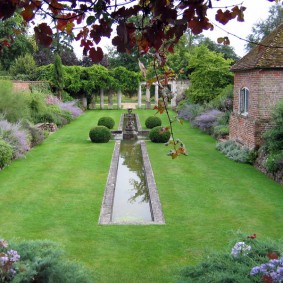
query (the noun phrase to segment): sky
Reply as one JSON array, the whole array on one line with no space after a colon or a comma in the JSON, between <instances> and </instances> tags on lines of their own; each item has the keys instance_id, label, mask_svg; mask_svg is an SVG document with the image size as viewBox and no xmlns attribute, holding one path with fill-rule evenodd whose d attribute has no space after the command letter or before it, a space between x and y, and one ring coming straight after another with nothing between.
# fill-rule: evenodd
<instances>
[{"instance_id":1,"label":"sky","mask_svg":"<svg viewBox=\"0 0 283 283\"><path fill-rule=\"evenodd\" d=\"M276 2L270 2L266 0L238 0L222 0L224 1L215 2L217 7L224 6L220 4L224 2L226 6L230 4L238 4L242 3L242 6L246 7L244 14L245 22L239 22L235 19L229 22L225 25L220 24L214 20L216 10L209 11L215 14L213 16L209 15L210 20L218 26L225 30L225 32L219 28L215 26L213 31L207 32L202 33L208 37L215 41L220 37L228 36L230 41L230 46L234 47L236 54L241 57L246 54L245 48L246 42L241 40L236 37L229 34L227 32L234 34L239 37L245 39L248 35L252 33L252 28L258 21L267 19L269 8Z\"/></svg>"},{"instance_id":2,"label":"sky","mask_svg":"<svg viewBox=\"0 0 283 283\"><path fill-rule=\"evenodd\" d=\"M213 1L214 9L210 10L208 16L212 23L216 24L213 31L205 31L203 34L211 39L216 42L218 37L229 36L230 44L234 49L237 55L241 57L246 54L245 47L246 42L236 37L245 39L252 31L252 26L260 20L267 19L269 8L276 2L270 2L267 0L221 0L219 1ZM243 22L237 22L237 19L232 20L225 25L223 25L215 21L215 14L217 10L217 7L221 7L225 11L224 7L229 6L236 4L241 5L247 8L244 13L245 21ZM107 54L107 46L111 45L111 39L103 39L99 45ZM78 42L74 43L75 52L80 59L82 55L82 48L78 46L81 44ZM230 35L234 34L238 37ZM222 29L218 28L217 26L221 27Z\"/></svg>"}]
</instances>

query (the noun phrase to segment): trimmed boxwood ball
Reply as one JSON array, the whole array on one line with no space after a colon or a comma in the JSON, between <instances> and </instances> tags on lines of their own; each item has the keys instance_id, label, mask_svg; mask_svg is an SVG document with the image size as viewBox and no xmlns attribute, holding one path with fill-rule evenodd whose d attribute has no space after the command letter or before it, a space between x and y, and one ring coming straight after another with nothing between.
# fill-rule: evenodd
<instances>
[{"instance_id":1,"label":"trimmed boxwood ball","mask_svg":"<svg viewBox=\"0 0 283 283\"><path fill-rule=\"evenodd\" d=\"M168 131L163 131L161 126L157 126L150 130L149 137L152 142L157 143L165 143L169 141L170 137L170 132Z\"/></svg>"},{"instance_id":2,"label":"trimmed boxwood ball","mask_svg":"<svg viewBox=\"0 0 283 283\"><path fill-rule=\"evenodd\" d=\"M106 143L110 140L111 136L111 132L110 131L107 127L103 126L97 126L93 128L92 128L89 133L89 136L92 142L97 143Z\"/></svg>"},{"instance_id":3,"label":"trimmed boxwood ball","mask_svg":"<svg viewBox=\"0 0 283 283\"><path fill-rule=\"evenodd\" d=\"M11 146L4 141L5 140L0 139L0 169L4 168L4 167L10 163L13 155L13 151Z\"/></svg>"},{"instance_id":4,"label":"trimmed boxwood ball","mask_svg":"<svg viewBox=\"0 0 283 283\"><path fill-rule=\"evenodd\" d=\"M147 118L145 122L146 128L151 129L158 126L161 126L162 122L160 118L156 116L151 116Z\"/></svg>"},{"instance_id":5,"label":"trimmed boxwood ball","mask_svg":"<svg viewBox=\"0 0 283 283\"><path fill-rule=\"evenodd\" d=\"M98 121L98 126L104 126L108 128L109 129L113 129L113 128L115 124L115 122L113 118L111 117L101 117Z\"/></svg>"}]
</instances>

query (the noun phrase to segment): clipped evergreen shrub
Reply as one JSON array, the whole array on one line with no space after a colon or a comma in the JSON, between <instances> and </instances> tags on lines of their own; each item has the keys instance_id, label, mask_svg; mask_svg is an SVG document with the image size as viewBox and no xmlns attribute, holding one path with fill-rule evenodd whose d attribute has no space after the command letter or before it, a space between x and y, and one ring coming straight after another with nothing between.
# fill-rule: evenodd
<instances>
[{"instance_id":1,"label":"clipped evergreen shrub","mask_svg":"<svg viewBox=\"0 0 283 283\"><path fill-rule=\"evenodd\" d=\"M110 131L107 127L103 126L97 126L93 128L92 128L89 133L89 136L92 142L97 143L106 143L110 140L111 136L111 132Z\"/></svg>"},{"instance_id":2,"label":"clipped evergreen shrub","mask_svg":"<svg viewBox=\"0 0 283 283\"><path fill-rule=\"evenodd\" d=\"M170 132L168 131L164 131L164 128L162 126L159 126L152 128L149 134L149 138L152 142L157 143L165 143L169 141L170 137Z\"/></svg>"},{"instance_id":3,"label":"clipped evergreen shrub","mask_svg":"<svg viewBox=\"0 0 283 283\"><path fill-rule=\"evenodd\" d=\"M101 117L98 121L98 126L104 126L108 128L109 129L113 129L113 128L115 124L115 122L113 118L111 117Z\"/></svg>"},{"instance_id":4,"label":"clipped evergreen shrub","mask_svg":"<svg viewBox=\"0 0 283 283\"><path fill-rule=\"evenodd\" d=\"M145 120L145 124L146 128L151 129L158 126L161 126L162 122L160 118L156 116L150 116Z\"/></svg>"},{"instance_id":5,"label":"clipped evergreen shrub","mask_svg":"<svg viewBox=\"0 0 283 283\"><path fill-rule=\"evenodd\" d=\"M4 168L5 166L9 164L11 160L13 155L13 151L11 146L4 141L5 140L0 139L0 169Z\"/></svg>"},{"instance_id":6,"label":"clipped evergreen shrub","mask_svg":"<svg viewBox=\"0 0 283 283\"><path fill-rule=\"evenodd\" d=\"M17 243L12 243L9 249L13 249L13 253L17 252L20 257L17 264L12 281L16 283L31 282L60 283L64 282L73 283L89 283L94 282L92 272L80 263L74 261L70 261L67 259L63 249L54 242L47 240L35 240L31 241L24 241ZM3 281L7 283L11 281ZM1 265L0 270L1 272Z\"/></svg>"},{"instance_id":7,"label":"clipped evergreen shrub","mask_svg":"<svg viewBox=\"0 0 283 283\"><path fill-rule=\"evenodd\" d=\"M274 241L270 239L258 239L255 233L249 236L241 234L231 243L230 248L225 251L211 253L206 255L202 262L193 266L192 265L182 268L178 282L189 282L193 283L214 282L248 283L253 282L282 282L283 276L281 272L283 259L282 256L282 241Z\"/></svg>"}]
</instances>

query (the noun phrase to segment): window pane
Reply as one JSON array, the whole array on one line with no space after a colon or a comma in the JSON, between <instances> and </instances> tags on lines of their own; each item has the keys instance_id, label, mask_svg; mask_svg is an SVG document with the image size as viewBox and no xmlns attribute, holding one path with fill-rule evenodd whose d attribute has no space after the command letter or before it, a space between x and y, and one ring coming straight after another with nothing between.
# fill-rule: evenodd
<instances>
[{"instance_id":1,"label":"window pane","mask_svg":"<svg viewBox=\"0 0 283 283\"><path fill-rule=\"evenodd\" d=\"M245 112L248 112L248 107L249 93L248 89L246 89L245 96Z\"/></svg>"}]
</instances>

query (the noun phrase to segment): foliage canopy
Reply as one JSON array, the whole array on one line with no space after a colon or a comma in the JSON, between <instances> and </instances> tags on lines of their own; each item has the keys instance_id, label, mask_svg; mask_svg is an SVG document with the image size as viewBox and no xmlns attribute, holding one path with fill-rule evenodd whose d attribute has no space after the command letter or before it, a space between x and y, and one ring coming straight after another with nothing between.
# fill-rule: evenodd
<instances>
[{"instance_id":1,"label":"foliage canopy","mask_svg":"<svg viewBox=\"0 0 283 283\"><path fill-rule=\"evenodd\" d=\"M18 0L0 2L0 19L5 20L13 16L16 10L20 9L21 15L26 22L32 22L37 15L43 14L43 18L34 29L37 41L46 47L52 45L54 32L46 20L51 17L57 31L63 31L68 34L72 34L75 30L76 26L79 26L79 31L76 35L76 40L80 40L81 45L84 49L84 53L89 55L94 62L100 62L103 56L103 52L101 48L96 46L100 43L102 37L111 37L115 25L117 35L113 38L112 43L116 47L118 52L131 52L137 45L141 53L146 53L152 50L157 54L162 55L164 50L173 51L175 45L187 29L191 30L193 34L199 34L204 30L213 30L213 25L207 17L208 11L217 7L217 0L201 1L184 1L178 2L171 0L130 1L122 4L113 0L102 1L88 0L90 1L74 0L70 1L60 0L35 1L31 0L22 1ZM223 8L215 9L215 17L216 21L224 25L232 19L236 19L240 22L244 21L244 15L245 7L236 4ZM2 47L9 44L9 37L1 43ZM138 20L131 21L134 16ZM273 2L277 0L268 0Z\"/></svg>"}]
</instances>

